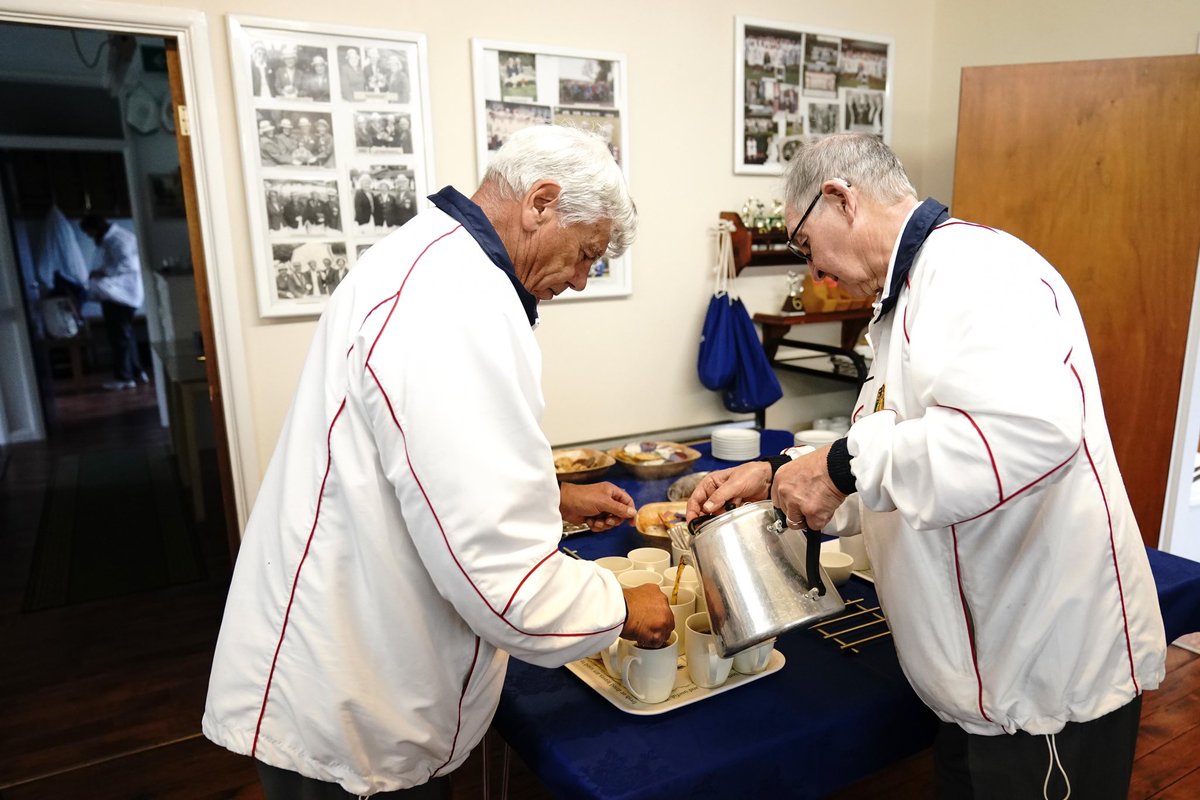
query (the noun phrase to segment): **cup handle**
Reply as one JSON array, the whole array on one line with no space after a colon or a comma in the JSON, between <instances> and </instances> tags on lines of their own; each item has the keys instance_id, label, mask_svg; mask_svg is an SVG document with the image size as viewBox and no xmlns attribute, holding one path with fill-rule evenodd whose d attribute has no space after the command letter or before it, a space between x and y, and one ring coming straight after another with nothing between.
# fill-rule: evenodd
<instances>
[{"instance_id":1,"label":"cup handle","mask_svg":"<svg viewBox=\"0 0 1200 800\"><path fill-rule=\"evenodd\" d=\"M624 661L622 665L621 676L622 683L625 687L638 701L645 702L646 698L643 694L639 693L632 685L630 678L630 671L633 664L638 663L642 660L640 656L631 656Z\"/></svg>"}]
</instances>

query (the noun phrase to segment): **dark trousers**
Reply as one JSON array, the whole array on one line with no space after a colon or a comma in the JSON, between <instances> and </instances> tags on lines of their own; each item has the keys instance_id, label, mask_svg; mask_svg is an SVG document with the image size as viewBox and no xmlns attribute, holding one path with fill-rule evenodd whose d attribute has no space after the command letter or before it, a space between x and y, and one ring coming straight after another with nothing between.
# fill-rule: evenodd
<instances>
[{"instance_id":1,"label":"dark trousers","mask_svg":"<svg viewBox=\"0 0 1200 800\"><path fill-rule=\"evenodd\" d=\"M102 301L102 311L113 357L114 376L119 381L136 381L143 372L140 360L133 320L136 309L126 305L109 301Z\"/></svg>"},{"instance_id":2,"label":"dark trousers","mask_svg":"<svg viewBox=\"0 0 1200 800\"><path fill-rule=\"evenodd\" d=\"M1126 705L1098 719L1083 723L1068 723L1062 731L1052 736L1036 736L1021 732L1010 735L985 736L968 734L955 724L941 723L934 748L937 797L941 800L992 800L1059 799L1067 795L1069 781L1070 797L1091 800L1125 800L1128 794L1142 702L1140 695Z\"/></svg>"},{"instance_id":3,"label":"dark trousers","mask_svg":"<svg viewBox=\"0 0 1200 800\"><path fill-rule=\"evenodd\" d=\"M357 800L357 796L347 792L337 784L306 777L292 771L279 768L255 761L259 776L267 800L347 800L351 798ZM424 784L408 789L371 795L372 800L447 800L450 795L449 777L442 776L434 779Z\"/></svg>"}]
</instances>

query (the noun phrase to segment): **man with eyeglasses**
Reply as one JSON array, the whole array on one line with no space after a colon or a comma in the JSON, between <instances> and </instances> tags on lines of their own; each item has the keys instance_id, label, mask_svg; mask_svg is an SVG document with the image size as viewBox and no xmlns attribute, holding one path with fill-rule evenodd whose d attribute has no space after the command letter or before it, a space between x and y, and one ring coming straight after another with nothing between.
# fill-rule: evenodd
<instances>
[{"instance_id":1,"label":"man with eyeglasses","mask_svg":"<svg viewBox=\"0 0 1200 800\"><path fill-rule=\"evenodd\" d=\"M895 153L872 135L839 133L803 147L789 165L785 193L790 249L814 275L877 301L868 336L875 356L845 437L822 449L795 448L780 456L708 475L689 500L688 517L719 512L725 503L772 499L793 525L849 536L862 530L902 666L914 689L942 721L935 747L938 796L958 798L1065 797L1124 798L1128 792L1143 691L1156 688L1164 675L1165 635L1146 554L1115 458L1083 321L1070 289L1056 270L1028 245L1001 231L950 217L947 207L930 198L920 202Z\"/></svg>"}]
</instances>

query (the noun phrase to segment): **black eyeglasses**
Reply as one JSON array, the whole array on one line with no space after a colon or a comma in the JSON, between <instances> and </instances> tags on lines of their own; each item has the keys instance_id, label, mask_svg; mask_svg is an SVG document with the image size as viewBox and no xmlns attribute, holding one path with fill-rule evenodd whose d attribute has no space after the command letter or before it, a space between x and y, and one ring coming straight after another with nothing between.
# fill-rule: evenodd
<instances>
[{"instance_id":1,"label":"black eyeglasses","mask_svg":"<svg viewBox=\"0 0 1200 800\"><path fill-rule=\"evenodd\" d=\"M822 196L820 189L817 194L804 212L799 221L789 236L787 243L787 248L801 263L806 264L810 263L810 255L802 251L799 245L796 244L795 239L801 228Z\"/></svg>"}]
</instances>

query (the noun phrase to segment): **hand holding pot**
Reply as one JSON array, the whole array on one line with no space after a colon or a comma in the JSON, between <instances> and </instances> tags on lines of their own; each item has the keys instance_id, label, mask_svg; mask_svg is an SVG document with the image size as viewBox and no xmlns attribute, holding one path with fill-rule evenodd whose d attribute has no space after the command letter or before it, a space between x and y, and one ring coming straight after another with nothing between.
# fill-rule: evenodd
<instances>
[{"instance_id":1,"label":"hand holding pot","mask_svg":"<svg viewBox=\"0 0 1200 800\"><path fill-rule=\"evenodd\" d=\"M624 590L627 613L625 625L620 634L621 638L632 640L640 647L650 649L661 647L666 643L674 629L675 619L666 596L657 584L647 584Z\"/></svg>"},{"instance_id":2,"label":"hand holding pot","mask_svg":"<svg viewBox=\"0 0 1200 800\"><path fill-rule=\"evenodd\" d=\"M789 521L803 521L809 530L821 530L828 524L834 513L847 497L838 491L828 474L826 460L830 446L826 446L796 458L780 467L771 488L771 497L775 506L783 511Z\"/></svg>"},{"instance_id":3,"label":"hand holding pot","mask_svg":"<svg viewBox=\"0 0 1200 800\"><path fill-rule=\"evenodd\" d=\"M686 514L689 521L699 516L719 513L730 502L739 505L743 503L766 499L770 490L771 466L765 462L749 462L739 466L710 473L699 483L689 499Z\"/></svg>"}]
</instances>

